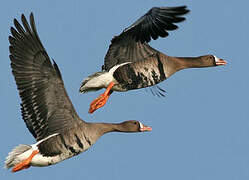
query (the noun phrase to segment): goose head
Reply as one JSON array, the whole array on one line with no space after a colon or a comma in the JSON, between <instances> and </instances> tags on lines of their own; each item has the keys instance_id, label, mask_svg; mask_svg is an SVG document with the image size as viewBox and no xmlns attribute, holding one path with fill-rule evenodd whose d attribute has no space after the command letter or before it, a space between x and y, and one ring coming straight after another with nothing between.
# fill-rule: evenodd
<instances>
[{"instance_id":1,"label":"goose head","mask_svg":"<svg viewBox=\"0 0 249 180\"><path fill-rule=\"evenodd\" d=\"M128 120L130 121L125 121L120 124L120 128L121 126L122 128L125 132L143 132L150 131L153 129L151 128L152 127L146 126L140 122L135 120Z\"/></svg>"}]
</instances>

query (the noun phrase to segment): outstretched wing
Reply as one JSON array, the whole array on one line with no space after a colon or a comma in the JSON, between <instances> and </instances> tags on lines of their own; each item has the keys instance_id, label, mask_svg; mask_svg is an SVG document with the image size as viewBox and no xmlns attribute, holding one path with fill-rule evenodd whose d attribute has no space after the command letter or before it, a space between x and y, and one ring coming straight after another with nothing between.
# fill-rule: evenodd
<instances>
[{"instance_id":1,"label":"outstretched wing","mask_svg":"<svg viewBox=\"0 0 249 180\"><path fill-rule=\"evenodd\" d=\"M23 14L21 18L22 20L23 28L15 18L14 21L15 28L11 27L11 32L12 36L9 36L10 48L9 46L12 71L15 78L18 90L22 101L21 106L22 115L27 127L31 133L36 139L38 141L54 133L61 133L65 130L74 127L79 118L70 100L64 87L63 81L58 67L55 62L52 64L49 57L40 40L36 30L33 14L31 12L30 19L30 26Z\"/></svg>"},{"instance_id":2,"label":"outstretched wing","mask_svg":"<svg viewBox=\"0 0 249 180\"><path fill-rule=\"evenodd\" d=\"M133 62L142 60L158 52L158 51L149 46L148 43L151 39L151 38L156 39L160 36L160 37L164 37L168 36L168 31L174 30L178 28L174 23L183 22L185 18L181 16L189 12L186 6L180 6L178 7L155 7L151 9L144 15L140 18L133 24L129 27L124 30L119 36L115 36L112 40L107 53L105 57L104 66L103 64L102 69L107 71L114 66L126 62Z\"/></svg>"}]
</instances>

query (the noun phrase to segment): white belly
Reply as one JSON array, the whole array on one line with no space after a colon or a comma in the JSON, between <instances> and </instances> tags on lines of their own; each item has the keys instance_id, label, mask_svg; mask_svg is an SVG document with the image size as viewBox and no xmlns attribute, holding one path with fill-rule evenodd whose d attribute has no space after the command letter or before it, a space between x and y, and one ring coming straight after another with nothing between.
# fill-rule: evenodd
<instances>
[{"instance_id":1,"label":"white belly","mask_svg":"<svg viewBox=\"0 0 249 180\"><path fill-rule=\"evenodd\" d=\"M48 166L54 164L55 164L68 158L71 158L69 157L64 157L60 155L50 157L46 157L42 155L39 152L38 154L34 156L30 164L32 166Z\"/></svg>"},{"instance_id":2,"label":"white belly","mask_svg":"<svg viewBox=\"0 0 249 180\"><path fill-rule=\"evenodd\" d=\"M30 163L31 166L48 166L54 164L55 164L68 158L72 157L73 156L65 155L60 155L48 157L42 155L42 154L39 153L35 155L32 159ZM32 148L27 151L19 155L16 160L18 161L18 163L26 159L31 155L34 150L33 148Z\"/></svg>"}]
</instances>

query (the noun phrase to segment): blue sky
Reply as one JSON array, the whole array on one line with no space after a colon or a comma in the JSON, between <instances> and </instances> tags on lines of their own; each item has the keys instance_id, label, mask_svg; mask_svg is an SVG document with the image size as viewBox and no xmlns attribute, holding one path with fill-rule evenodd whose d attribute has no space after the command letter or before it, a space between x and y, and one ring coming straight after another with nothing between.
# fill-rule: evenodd
<instances>
[{"instance_id":1,"label":"blue sky","mask_svg":"<svg viewBox=\"0 0 249 180\"><path fill-rule=\"evenodd\" d=\"M94 122L119 122L131 119L136 119L153 128L152 132L128 134L112 133L104 136L88 151L70 159L53 166L41 168L31 168L14 174L4 169L0 169L0 179L43 179L64 179L68 178L97 180L104 179L124 180L129 179L137 179L204 180L235 180L248 180L249 176L249 85L248 81L249 77L248 69L249 63L249 15L248 8L249 2L245 0L237 1L233 0L185 1L181 0L177 1L148 0L138 1L131 0L85 1L78 0L72 1L47 0L39 1L24 1L13 0L2 2L0 9L0 50L0 68L1 120L0 135L1 149L0 153L1 167L8 152L15 146L19 144L34 144L34 139L25 126L20 113L20 100L11 71L9 58L8 43L9 30L13 23L13 18L19 19L23 12L27 17L33 11L39 35L50 57L54 58L61 71L67 91L78 113L83 120ZM103 91L83 95L77 93L82 79L93 72L100 70L106 52L112 37L118 34L146 12L153 6L177 6L186 4L191 11L187 16L187 20L179 25L179 29L173 32L166 38L150 42L151 46L171 56L197 56L207 54L213 54L228 61L228 66L202 69L188 69L177 73L169 79L159 85L167 91L167 95L164 99L156 97L142 89L123 93L113 93L106 105L92 115L87 114L90 102Z\"/></svg>"}]
</instances>

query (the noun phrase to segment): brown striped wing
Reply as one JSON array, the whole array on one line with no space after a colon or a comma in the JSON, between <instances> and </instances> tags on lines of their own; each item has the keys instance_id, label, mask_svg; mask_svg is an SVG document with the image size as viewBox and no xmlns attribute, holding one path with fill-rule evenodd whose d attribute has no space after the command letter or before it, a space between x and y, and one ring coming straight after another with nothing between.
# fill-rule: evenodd
<instances>
[{"instance_id":1,"label":"brown striped wing","mask_svg":"<svg viewBox=\"0 0 249 180\"><path fill-rule=\"evenodd\" d=\"M11 27L11 36L9 36L10 48L9 46L12 71L15 78L20 97L21 97L21 109L23 118L29 130L36 139L38 141L54 133L60 133L75 126L77 121L80 120L70 100L64 87L63 81L58 67L55 62L52 64L49 57L40 40L36 30L33 14L31 12L30 19L30 26L28 23L24 15L22 15L22 20L23 28L15 18L14 21L15 28Z\"/></svg>"},{"instance_id":2,"label":"brown striped wing","mask_svg":"<svg viewBox=\"0 0 249 180\"><path fill-rule=\"evenodd\" d=\"M180 6L178 7L155 7L151 9L144 15L140 18L133 24L129 27L124 30L119 36L115 36L112 40L107 53L105 57L104 66L103 64L102 69L107 71L114 66L126 62L134 62L143 60L150 56L155 55L158 51L149 46L148 43L151 39L151 38L155 40L159 37L164 37L168 36L168 31L174 30L178 28L174 23L183 22L185 18L181 16L189 12L186 6Z\"/></svg>"}]
</instances>

